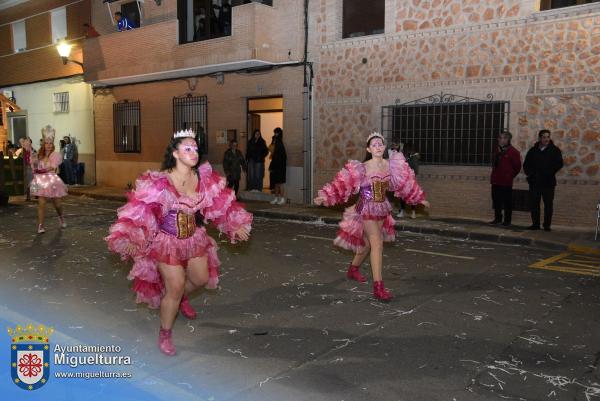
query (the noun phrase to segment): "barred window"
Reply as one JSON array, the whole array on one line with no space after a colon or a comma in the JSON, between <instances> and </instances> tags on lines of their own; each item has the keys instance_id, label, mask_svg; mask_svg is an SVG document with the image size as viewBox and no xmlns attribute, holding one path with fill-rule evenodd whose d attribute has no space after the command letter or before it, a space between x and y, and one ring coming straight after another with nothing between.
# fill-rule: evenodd
<instances>
[{"instance_id":1,"label":"barred window","mask_svg":"<svg viewBox=\"0 0 600 401\"><path fill-rule=\"evenodd\" d=\"M61 92L57 93L53 93L53 111L59 113L65 113L69 112L69 92Z\"/></svg>"},{"instance_id":2,"label":"barred window","mask_svg":"<svg viewBox=\"0 0 600 401\"><path fill-rule=\"evenodd\" d=\"M194 96L190 94L185 96L173 98L173 130L176 131L187 129L191 129L197 134L199 145L199 152L205 155L208 151L208 147L206 130L207 124L207 96Z\"/></svg>"},{"instance_id":3,"label":"barred window","mask_svg":"<svg viewBox=\"0 0 600 401\"><path fill-rule=\"evenodd\" d=\"M141 153L141 131L140 108L140 101L126 101L113 104L114 145L114 149L115 153Z\"/></svg>"},{"instance_id":4,"label":"barred window","mask_svg":"<svg viewBox=\"0 0 600 401\"><path fill-rule=\"evenodd\" d=\"M383 134L393 143L411 144L415 152L419 153L422 163L427 164L454 165L490 165L493 147L499 134L508 129L510 108L509 102L491 100L487 101L462 97L449 94L440 94L403 104L384 107L382 111Z\"/></svg>"}]
</instances>

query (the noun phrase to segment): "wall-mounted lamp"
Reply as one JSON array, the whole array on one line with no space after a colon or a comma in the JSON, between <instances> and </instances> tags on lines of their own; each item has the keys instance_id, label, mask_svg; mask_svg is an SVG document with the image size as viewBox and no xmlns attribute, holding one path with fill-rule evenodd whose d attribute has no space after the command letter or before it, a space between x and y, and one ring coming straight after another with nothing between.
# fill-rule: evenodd
<instances>
[{"instance_id":1,"label":"wall-mounted lamp","mask_svg":"<svg viewBox=\"0 0 600 401\"><path fill-rule=\"evenodd\" d=\"M64 65L65 65L69 62L71 62L77 64L83 68L83 63L80 62L76 60L71 60L68 58L71 52L72 47L73 46L65 41L60 41L57 45L57 50L62 60Z\"/></svg>"}]
</instances>

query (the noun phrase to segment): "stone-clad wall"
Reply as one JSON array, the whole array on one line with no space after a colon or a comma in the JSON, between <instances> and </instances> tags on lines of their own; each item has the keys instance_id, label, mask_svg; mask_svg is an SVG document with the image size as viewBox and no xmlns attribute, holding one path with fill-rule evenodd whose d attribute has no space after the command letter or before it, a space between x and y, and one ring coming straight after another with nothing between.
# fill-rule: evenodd
<instances>
[{"instance_id":1,"label":"stone-clad wall","mask_svg":"<svg viewBox=\"0 0 600 401\"><path fill-rule=\"evenodd\" d=\"M458 25L472 24L500 19L517 17L529 13L528 4L520 0L506 0L502 1L496 0L411 0L398 2L396 16L396 31L412 31L416 30L446 27Z\"/></svg>"},{"instance_id":2,"label":"stone-clad wall","mask_svg":"<svg viewBox=\"0 0 600 401\"><path fill-rule=\"evenodd\" d=\"M565 167L559 174L560 185L570 185L557 190L557 198L581 190L590 198L581 204L586 205L598 197L600 184L600 3L541 12L536 9L539 2L527 0L386 0L385 34L342 39L342 0L312 1L310 51L315 71L314 121L315 147L315 189L331 178L348 158L363 158L364 140L370 129L382 129L382 107L394 104L396 100L406 102L434 94L449 93L483 99L490 93L495 100L510 101L510 128L514 135L513 143L523 155L535 143L539 129L550 128L555 143L564 151ZM480 198L461 215L479 216L477 209L489 212L489 167L427 166L422 178L429 192L451 193L466 181L455 177L468 177L471 187L481 187L478 194L460 194ZM570 223L569 211L557 208L558 222ZM515 185L523 187L526 183L522 174ZM445 170L452 170L453 175L446 177Z\"/></svg>"}]
</instances>

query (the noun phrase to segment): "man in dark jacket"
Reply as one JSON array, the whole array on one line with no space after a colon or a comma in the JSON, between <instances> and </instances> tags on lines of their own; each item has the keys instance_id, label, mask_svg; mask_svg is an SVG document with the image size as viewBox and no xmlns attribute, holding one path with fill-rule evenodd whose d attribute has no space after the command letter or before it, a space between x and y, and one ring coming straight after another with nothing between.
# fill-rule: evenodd
<instances>
[{"instance_id":1,"label":"man in dark jacket","mask_svg":"<svg viewBox=\"0 0 600 401\"><path fill-rule=\"evenodd\" d=\"M540 230L540 202L543 197L544 205L544 219L543 226L545 231L551 231L551 222L553 211L553 204L556 182L555 174L563 167L563 161L562 154L559 148L554 145L550 138L550 130L543 129L538 134L539 138L538 142L529 150L526 156L523 168L528 180L530 191L532 224L529 229L536 230Z\"/></svg>"},{"instance_id":2,"label":"man in dark jacket","mask_svg":"<svg viewBox=\"0 0 600 401\"><path fill-rule=\"evenodd\" d=\"M246 170L246 161L241 151L238 148L238 143L236 139L231 140L229 149L224 153L223 164L223 168L227 178L227 183L228 187L234 189L236 196L239 189L239 183L241 176L241 170Z\"/></svg>"},{"instance_id":3,"label":"man in dark jacket","mask_svg":"<svg viewBox=\"0 0 600 401\"><path fill-rule=\"evenodd\" d=\"M509 132L502 132L498 138L498 145L494 150L492 156L493 166L491 175L492 195L493 206L495 214L494 220L490 224L497 224L501 223L505 226L511 225L512 209L512 191L513 181L521 169L521 157L519 151L511 145L512 134ZM504 209L504 221L502 213Z\"/></svg>"}]
</instances>

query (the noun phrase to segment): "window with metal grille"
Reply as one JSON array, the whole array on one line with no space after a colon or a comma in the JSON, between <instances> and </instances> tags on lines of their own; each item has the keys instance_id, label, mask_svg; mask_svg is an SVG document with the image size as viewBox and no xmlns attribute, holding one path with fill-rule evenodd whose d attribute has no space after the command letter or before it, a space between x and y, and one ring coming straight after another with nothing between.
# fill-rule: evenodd
<instances>
[{"instance_id":1,"label":"window with metal grille","mask_svg":"<svg viewBox=\"0 0 600 401\"><path fill-rule=\"evenodd\" d=\"M57 93L53 93L53 111L59 113L65 113L69 112L69 92L61 92Z\"/></svg>"},{"instance_id":2,"label":"window with metal grille","mask_svg":"<svg viewBox=\"0 0 600 401\"><path fill-rule=\"evenodd\" d=\"M208 144L206 131L207 123L207 96L194 96L189 94L185 96L173 98L173 130L176 131L187 129L192 129L197 135L199 146L199 150L202 155L208 153Z\"/></svg>"},{"instance_id":3,"label":"window with metal grille","mask_svg":"<svg viewBox=\"0 0 600 401\"><path fill-rule=\"evenodd\" d=\"M360 0L343 0L342 38L349 38L383 33L385 24L385 0L372 0L368 1Z\"/></svg>"},{"instance_id":4,"label":"window with metal grille","mask_svg":"<svg viewBox=\"0 0 600 401\"><path fill-rule=\"evenodd\" d=\"M573 6L593 3L600 2L600 0L540 0L540 11L555 9Z\"/></svg>"},{"instance_id":5,"label":"window with metal grille","mask_svg":"<svg viewBox=\"0 0 600 401\"><path fill-rule=\"evenodd\" d=\"M114 147L115 153L141 153L141 136L140 101L126 101L113 104Z\"/></svg>"},{"instance_id":6,"label":"window with metal grille","mask_svg":"<svg viewBox=\"0 0 600 401\"><path fill-rule=\"evenodd\" d=\"M493 147L499 134L509 129L510 102L494 101L492 96L488 94L488 100L482 100L441 93L407 103L382 107L382 126L384 136L393 143L402 144L411 143L415 151L420 154L421 162L425 164L456 165L490 165Z\"/></svg>"}]
</instances>

